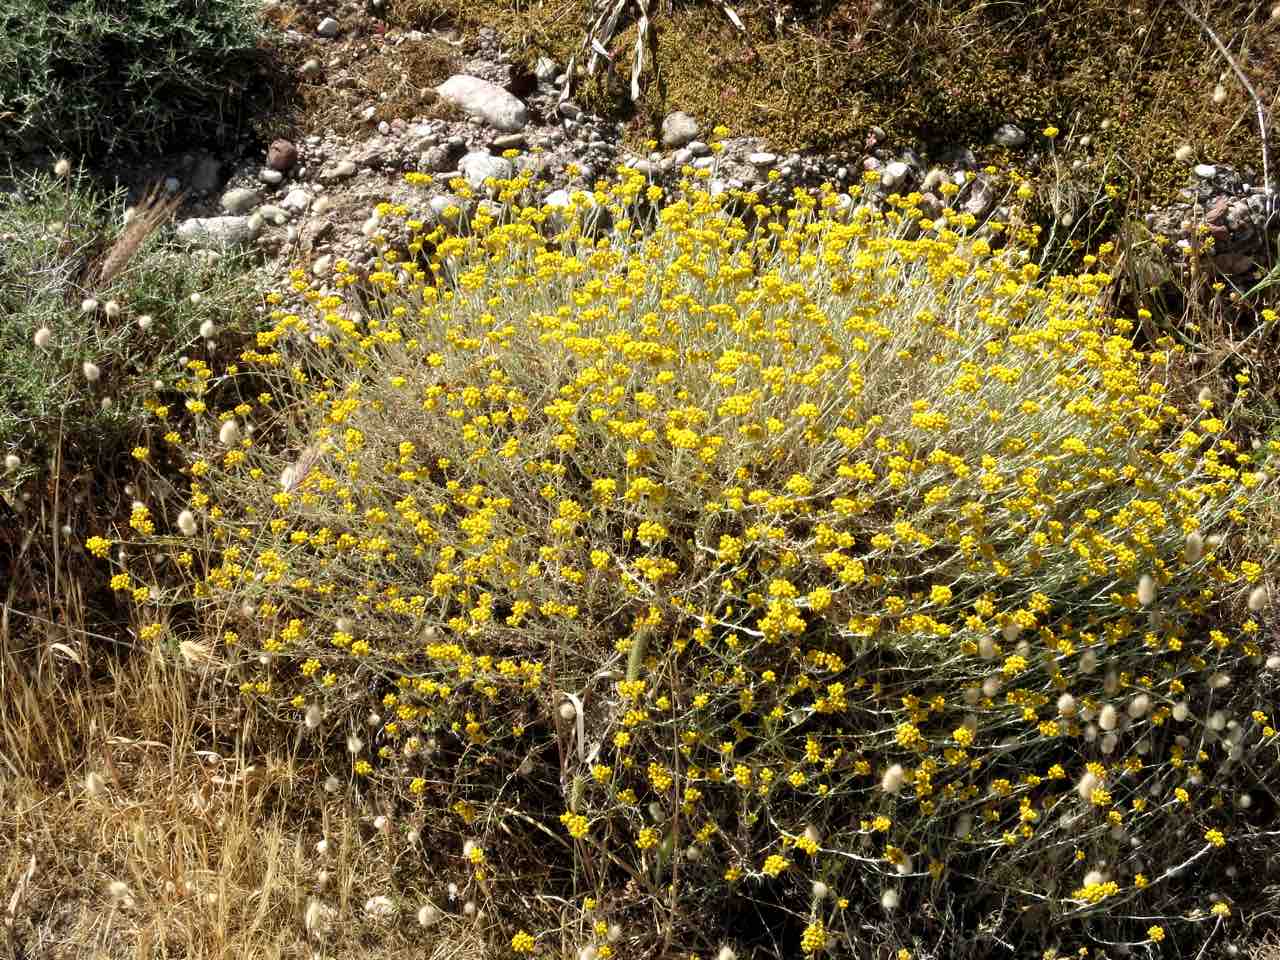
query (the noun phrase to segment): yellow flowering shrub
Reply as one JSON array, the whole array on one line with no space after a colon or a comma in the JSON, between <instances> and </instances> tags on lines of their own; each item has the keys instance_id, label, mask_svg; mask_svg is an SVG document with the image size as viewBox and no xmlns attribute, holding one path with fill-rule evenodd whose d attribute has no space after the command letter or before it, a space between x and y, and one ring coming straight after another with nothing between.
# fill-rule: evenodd
<instances>
[{"instance_id":1,"label":"yellow flowering shrub","mask_svg":"<svg viewBox=\"0 0 1280 960\"><path fill-rule=\"evenodd\" d=\"M199 537L142 536L152 551L189 550L183 589L153 585L150 603L192 600L254 704L346 738L354 775L398 792L407 808L485 848L485 896L519 895L526 858L547 864L554 897L593 896L641 946L667 938L694 951L720 943L747 901L771 903L791 947L810 955L853 943L869 916L897 936L1007 935L1027 909L1059 918L1049 934L1148 937L1140 918L1187 907L1173 871L1266 844L1234 799L1253 771L1276 771L1278 742L1253 679L1264 653L1250 591L1277 557L1241 554L1254 508L1277 489L1259 454L1233 441L1231 403L1181 407L1170 398L1171 343L1135 345L1132 323L1101 314L1106 273L1040 278L1011 224L982 237L962 212L922 221L914 194L878 211L854 191L799 193L785 210L732 190L714 197L696 180L661 198L632 170L560 212L521 203L526 181L508 184L472 217L403 224L404 248L375 235L381 261L363 300L307 292L315 317L277 312L241 363L277 387L240 411L210 411L188 451ZM533 936L505 931L513 951L533 950ZM387 211L385 232L412 215Z\"/></svg>"}]
</instances>

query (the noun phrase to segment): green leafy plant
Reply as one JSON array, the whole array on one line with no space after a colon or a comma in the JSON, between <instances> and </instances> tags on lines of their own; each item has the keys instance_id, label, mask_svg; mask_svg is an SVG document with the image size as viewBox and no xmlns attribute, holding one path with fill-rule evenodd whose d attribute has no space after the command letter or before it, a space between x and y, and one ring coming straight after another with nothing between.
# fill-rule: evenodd
<instances>
[{"instance_id":1,"label":"green leafy plant","mask_svg":"<svg viewBox=\"0 0 1280 960\"><path fill-rule=\"evenodd\" d=\"M0 11L0 142L42 142L49 150L83 155L120 154L162 149L179 138L215 140L221 126L235 122L243 86L259 56L255 48L263 35L254 0L10 0Z\"/></svg>"},{"instance_id":2,"label":"green leafy plant","mask_svg":"<svg viewBox=\"0 0 1280 960\"><path fill-rule=\"evenodd\" d=\"M154 191L128 212L123 189L104 192L64 161L66 173L36 172L17 178L12 190L0 196L0 233L5 239L0 265L0 452L21 463L3 475L0 485L7 493L45 473L56 457L73 469L121 462L153 422L141 404L142 395L175 376L178 357L187 352L205 353L210 336L224 337L241 325L254 296L242 257L228 256L214 262L194 257L162 231L175 203Z\"/></svg>"}]
</instances>

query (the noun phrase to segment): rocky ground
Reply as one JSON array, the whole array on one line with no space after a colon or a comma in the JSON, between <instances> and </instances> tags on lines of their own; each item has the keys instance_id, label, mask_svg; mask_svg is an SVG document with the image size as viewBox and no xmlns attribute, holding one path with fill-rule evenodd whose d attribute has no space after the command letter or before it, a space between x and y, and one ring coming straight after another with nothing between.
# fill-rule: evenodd
<instances>
[{"instance_id":1,"label":"rocky ground","mask_svg":"<svg viewBox=\"0 0 1280 960\"><path fill-rule=\"evenodd\" d=\"M367 268L372 261L365 234L372 231L371 211L380 202L404 203L427 214L461 202L449 189L451 179L463 177L482 198L485 179L531 169L545 204L566 205L569 191L587 188L625 162L661 184L675 180L685 165L712 170L707 186L713 193L735 188L757 189L768 202L785 199L795 186L860 183L866 170L879 174L878 197L919 190L925 211L942 212L938 186L948 178L963 187L953 203L979 220L1005 217L993 179L977 169L975 155L966 145L955 145L929 161L873 128L859 155L781 155L751 136L725 139L723 152L713 155L699 118L676 112L666 117L656 149L642 156L624 146L623 127L584 112L568 94L563 66L542 58L530 76L487 30L468 38L447 29L428 32L390 28L382 18L384 0L328 10L315 3L266 0L265 13L285 29L286 43L298 55L297 80L314 95L333 94L326 128L273 138L266 150L228 158L197 150L131 170L125 179L140 191L143 183L160 175L168 190L189 196L179 215L177 234L197 255L214 257L247 245L259 252L264 285L281 289L291 267L308 268L316 289L324 288L338 257ZM1170 239L1170 252L1191 247L1212 235L1215 268L1247 286L1267 261L1267 237L1275 219L1266 191L1230 168L1201 164L1191 169L1182 205L1149 214L1147 228ZM411 89L415 72L424 61L452 72L442 83ZM1027 142L1027 131L1006 123L994 133L993 142L1015 150ZM368 77L398 75L400 86L374 93ZM411 187L403 178L410 170L432 174L433 187Z\"/></svg>"}]
</instances>

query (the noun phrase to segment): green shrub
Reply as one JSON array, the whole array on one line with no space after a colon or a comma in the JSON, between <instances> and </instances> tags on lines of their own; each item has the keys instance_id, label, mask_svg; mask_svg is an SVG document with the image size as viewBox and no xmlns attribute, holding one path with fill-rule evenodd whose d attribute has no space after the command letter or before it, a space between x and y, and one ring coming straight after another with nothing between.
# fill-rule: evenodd
<instances>
[{"instance_id":1,"label":"green shrub","mask_svg":"<svg viewBox=\"0 0 1280 960\"><path fill-rule=\"evenodd\" d=\"M0 264L0 455L17 457L21 465L0 475L0 491L7 493L47 473L49 461L58 456L69 472L89 466L103 483L158 424L142 404L156 381L174 381L182 353L204 354L207 348L200 327L209 322L223 340L242 323L254 294L240 257L226 257L214 263L196 259L162 234L149 235L128 257L118 275L105 284L94 282L100 264L126 233L123 189L104 195L83 173L62 177L38 171L20 179L12 192L0 194L0 236L7 238Z\"/></svg>"},{"instance_id":2,"label":"green shrub","mask_svg":"<svg viewBox=\"0 0 1280 960\"><path fill-rule=\"evenodd\" d=\"M224 123L234 122L241 92L262 33L255 0L9 0L0 11L0 104L0 141L43 141L51 150L91 156L165 149L176 141L213 141Z\"/></svg>"},{"instance_id":3,"label":"green shrub","mask_svg":"<svg viewBox=\"0 0 1280 960\"><path fill-rule=\"evenodd\" d=\"M270 396L207 412L188 441L190 509L135 507L131 567L116 567L115 589L136 594L144 636L216 646L258 716L277 716L333 747L329 768L367 798L400 796L397 823L423 830L435 882L456 882L456 905L475 902L492 938L545 956L676 955L732 944L771 955L883 956L882 948L953 954L1169 941L1197 944L1259 902L1280 741L1261 674L1264 617L1275 617L1263 583L1279 546L1256 512L1276 493L1274 476L1232 441L1230 404L1176 405L1167 378L1176 345L1134 346L1131 321L1101 315L1104 271L1045 279L1015 236L997 252L960 213L920 234L912 196L881 214L829 189L771 210L740 194L713 198L692 182L668 198L633 173L577 205L608 204L617 230L588 242L573 217L519 204L523 181L503 187L513 205L476 214L464 234L384 206L383 225L412 234L402 251L380 234L372 303L322 295L295 276L316 317L278 311L241 362L278 378ZM185 387L198 406L214 372L197 363ZM188 570L185 587L150 571ZM339 288L358 282L340 262Z\"/></svg>"}]
</instances>

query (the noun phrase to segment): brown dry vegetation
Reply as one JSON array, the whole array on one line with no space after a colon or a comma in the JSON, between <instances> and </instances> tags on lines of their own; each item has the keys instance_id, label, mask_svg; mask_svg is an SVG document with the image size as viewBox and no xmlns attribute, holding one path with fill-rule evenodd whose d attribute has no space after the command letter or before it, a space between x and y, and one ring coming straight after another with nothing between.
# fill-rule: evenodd
<instances>
[{"instance_id":1,"label":"brown dry vegetation","mask_svg":"<svg viewBox=\"0 0 1280 960\"><path fill-rule=\"evenodd\" d=\"M188 648L186 659L161 649L109 651L101 636L85 631L75 609L63 609L67 626L35 613L20 613L6 604L0 622L0 958L147 960L154 958L309 958L322 944L328 955L356 958L389 957L411 951L417 956L474 958L483 955L471 924L448 918L426 932L404 915L393 921L365 918L363 904L372 896L389 895L412 911L429 896L447 904L440 891L426 889L391 851L400 847L375 831L372 812L322 790L323 776L315 761L298 757L297 744L274 740L249 753L245 728L237 728L219 669ZM307 905L313 896L335 907L342 919L322 941L307 930ZM327 856L315 852L322 837L331 845Z\"/></svg>"}]
</instances>

